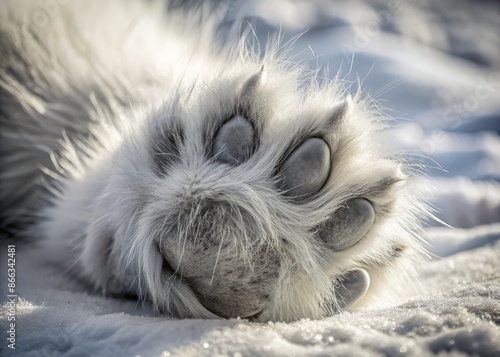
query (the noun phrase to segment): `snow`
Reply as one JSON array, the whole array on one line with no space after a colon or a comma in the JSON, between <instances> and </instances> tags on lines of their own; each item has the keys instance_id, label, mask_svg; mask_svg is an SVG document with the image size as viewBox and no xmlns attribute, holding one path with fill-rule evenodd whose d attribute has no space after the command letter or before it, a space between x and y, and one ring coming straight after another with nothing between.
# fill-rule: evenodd
<instances>
[{"instance_id":1,"label":"snow","mask_svg":"<svg viewBox=\"0 0 500 357\"><path fill-rule=\"evenodd\" d=\"M7 356L75 356L90 355L113 356L304 356L500 356L500 155L500 37L498 33L500 10L498 3L463 1L456 2L408 1L276 1L254 0L232 9L253 18L260 41L265 41L269 30L283 29L286 39L308 30L297 40L295 53L302 57L315 55L310 64L329 67L332 77L340 67L341 76L351 80L355 91L359 77L364 92L380 101L397 120L397 142L405 148L417 164L425 164L431 181L430 190L437 217L454 228L431 221L427 230L432 258L419 268L422 278L422 289L403 305L346 312L319 321L303 320L291 324L279 323L258 324L239 319L227 320L178 320L155 317L149 303L142 304L131 298L108 298L90 292L85 285L59 268L57 251L44 251L36 247L19 245L16 253L18 302L16 316L16 351L6 348L7 314L8 304L2 304L0 318L1 333L0 354ZM1 302L5 301L6 255L1 253Z\"/></svg>"}]
</instances>

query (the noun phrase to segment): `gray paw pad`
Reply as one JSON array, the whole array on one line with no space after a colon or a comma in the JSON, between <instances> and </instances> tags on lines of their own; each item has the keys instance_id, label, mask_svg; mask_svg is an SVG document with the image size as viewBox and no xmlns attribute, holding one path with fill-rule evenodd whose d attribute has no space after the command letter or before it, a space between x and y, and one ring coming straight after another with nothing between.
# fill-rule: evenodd
<instances>
[{"instance_id":1,"label":"gray paw pad","mask_svg":"<svg viewBox=\"0 0 500 357\"><path fill-rule=\"evenodd\" d=\"M318 233L319 238L325 242L329 248L338 251L346 249L357 243L366 235L373 225L375 218L375 212L373 206L367 199L357 198L349 201L334 213L331 219L327 221Z\"/></svg>"},{"instance_id":2,"label":"gray paw pad","mask_svg":"<svg viewBox=\"0 0 500 357\"><path fill-rule=\"evenodd\" d=\"M217 161L233 165L238 165L250 158L253 153L254 147L254 130L252 124L244 118L240 116L236 116L221 126L217 133L213 147L214 156Z\"/></svg>"},{"instance_id":3,"label":"gray paw pad","mask_svg":"<svg viewBox=\"0 0 500 357\"><path fill-rule=\"evenodd\" d=\"M354 304L364 296L370 285L370 277L366 270L362 269L356 269L347 273L336 289L335 293L338 304L341 309L345 309Z\"/></svg>"},{"instance_id":4,"label":"gray paw pad","mask_svg":"<svg viewBox=\"0 0 500 357\"><path fill-rule=\"evenodd\" d=\"M280 172L282 179L281 184L281 188L286 196L293 197L297 200L301 201L309 198L318 192L323 186L328 178L330 171L330 150L328 146L322 139L316 138L310 138L305 141L290 154L281 167Z\"/></svg>"}]
</instances>

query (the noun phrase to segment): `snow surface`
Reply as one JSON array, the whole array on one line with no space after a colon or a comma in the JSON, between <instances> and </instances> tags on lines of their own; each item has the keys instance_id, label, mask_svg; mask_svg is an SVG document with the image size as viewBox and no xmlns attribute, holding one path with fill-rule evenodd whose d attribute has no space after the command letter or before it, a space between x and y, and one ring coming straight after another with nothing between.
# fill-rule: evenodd
<instances>
[{"instance_id":1,"label":"snow surface","mask_svg":"<svg viewBox=\"0 0 500 357\"><path fill-rule=\"evenodd\" d=\"M88 292L84 284L65 274L57 263L60 258L56 251L43 251L36 247L18 245L16 258L18 302L16 320L16 351L6 348L7 304L0 307L0 354L7 356L80 356L89 355L112 356L374 356L500 356L500 34L500 4L493 1L345 1L254 0L232 8L255 24L257 37L264 43L269 33L280 28L285 32L285 39L303 33L296 43L294 54L300 57L311 57L311 64L329 68L332 77L339 69L342 77L352 80L355 91L360 81L364 92L382 103L396 120L398 142L408 151L415 162L426 165L431 182L432 201L437 217L455 228L451 228L431 222L426 231L434 257L419 268L423 279L422 289L412 299L401 305L340 314L318 321L304 320L289 324L281 323L257 324L242 320L177 320L155 317L150 304L140 305L134 299L108 298ZM6 253L0 257L1 302L5 301Z\"/></svg>"}]
</instances>

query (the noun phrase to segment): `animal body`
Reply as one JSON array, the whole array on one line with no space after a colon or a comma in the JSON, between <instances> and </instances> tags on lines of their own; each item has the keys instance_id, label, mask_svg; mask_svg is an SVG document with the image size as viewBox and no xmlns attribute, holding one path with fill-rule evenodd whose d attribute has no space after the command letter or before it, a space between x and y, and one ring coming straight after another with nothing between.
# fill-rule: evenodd
<instances>
[{"instance_id":1,"label":"animal body","mask_svg":"<svg viewBox=\"0 0 500 357\"><path fill-rule=\"evenodd\" d=\"M418 236L419 218L426 212L413 185L413 172L388 142L389 124L359 94L349 95L339 80L320 80L313 70L287 60L277 41L271 41L260 54L247 43L245 35L228 37L222 43L216 39L217 19L202 7L188 11L167 6L164 2L130 1L6 1L0 4L0 67L1 173L1 228L19 239L30 238L67 248L65 256L71 271L85 279L93 288L106 293L130 294L151 301L159 312L179 317L217 318L238 316L259 321L291 321L305 317L319 318L388 298L407 284L422 251Z\"/></svg>"}]
</instances>

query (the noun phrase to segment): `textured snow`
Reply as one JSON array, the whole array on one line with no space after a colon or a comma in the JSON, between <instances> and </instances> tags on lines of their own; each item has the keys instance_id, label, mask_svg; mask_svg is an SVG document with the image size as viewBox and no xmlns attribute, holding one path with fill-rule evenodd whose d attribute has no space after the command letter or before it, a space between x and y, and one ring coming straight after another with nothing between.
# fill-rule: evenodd
<instances>
[{"instance_id":1,"label":"textured snow","mask_svg":"<svg viewBox=\"0 0 500 357\"><path fill-rule=\"evenodd\" d=\"M6 348L7 305L3 304L0 311L0 354L7 356L79 356L90 355L113 356L304 356L500 356L500 112L500 5L492 1L349 1L247 1L233 10L255 22L257 36L263 43L270 32L281 28L286 39L308 30L297 40L294 53L301 57L311 57L311 65L329 66L331 77L340 69L341 76L353 81L353 90L357 89L359 79L365 93L380 101L397 120L397 142L410 152L414 161L426 165L430 183L431 202L435 208L437 217L454 228L431 222L427 231L432 258L419 267L423 286L410 300L400 305L343 313L319 321L303 320L291 324L280 323L258 324L242 320L177 320L155 317L149 304L142 305L133 299L111 298L91 293L83 283L61 270L57 250L43 251L35 246L18 246L16 258L18 301L16 320L16 351ZM1 302L5 301L6 253L0 259Z\"/></svg>"}]
</instances>

